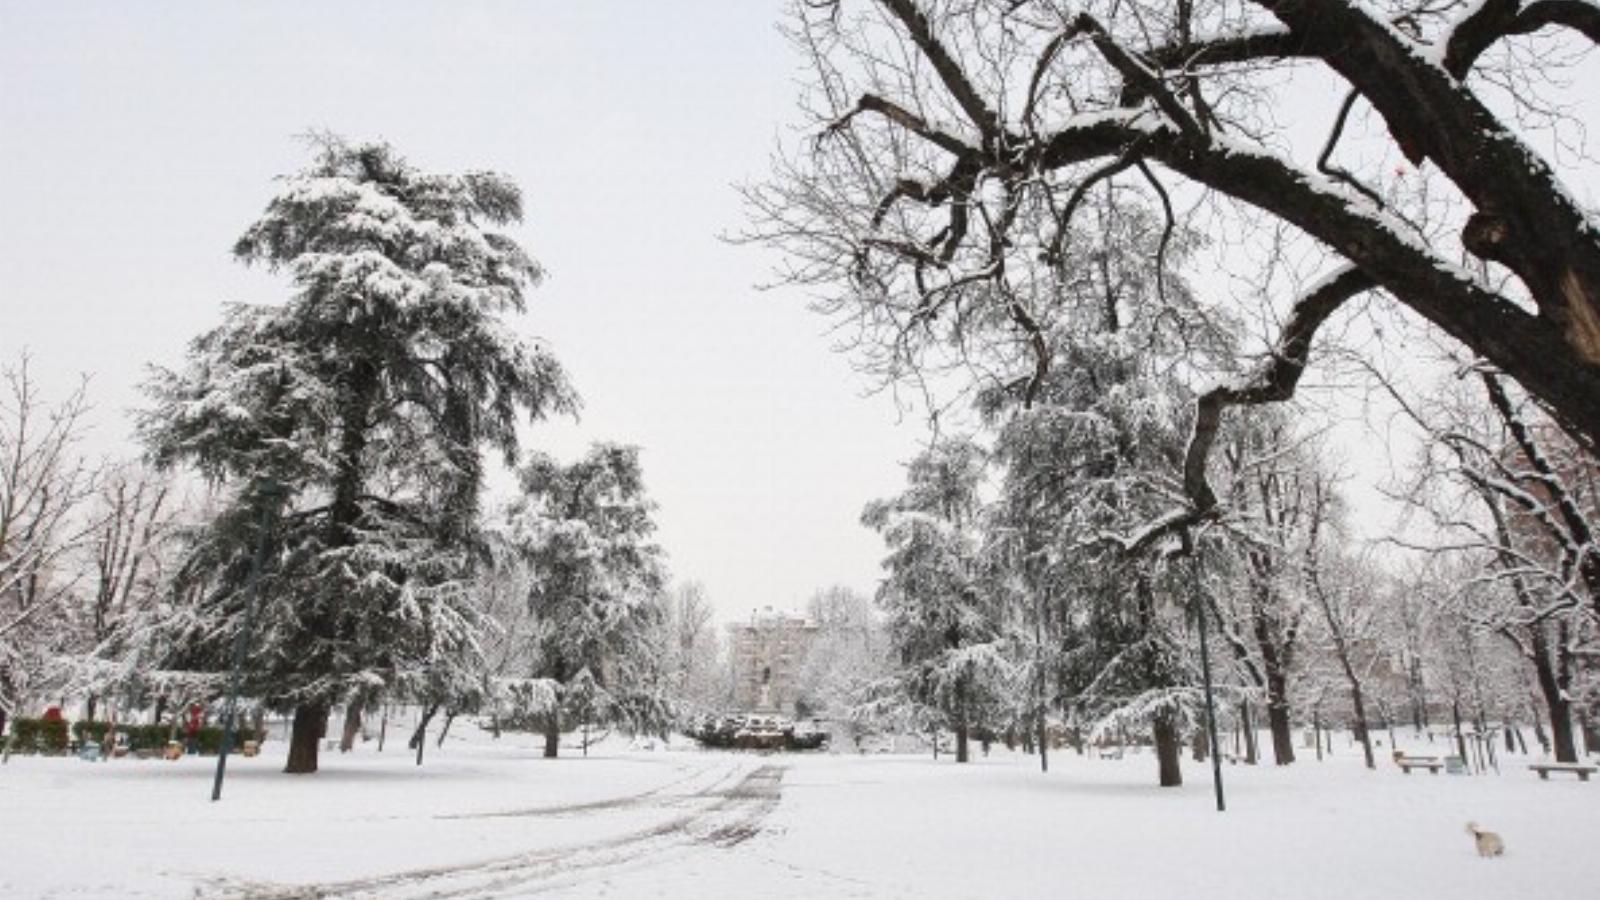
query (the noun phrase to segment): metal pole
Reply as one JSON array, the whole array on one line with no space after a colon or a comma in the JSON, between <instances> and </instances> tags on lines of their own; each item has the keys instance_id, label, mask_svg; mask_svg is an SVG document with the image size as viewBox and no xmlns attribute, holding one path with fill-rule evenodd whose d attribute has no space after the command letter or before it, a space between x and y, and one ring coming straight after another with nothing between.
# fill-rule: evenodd
<instances>
[{"instance_id":1,"label":"metal pole","mask_svg":"<svg viewBox=\"0 0 1600 900\"><path fill-rule=\"evenodd\" d=\"M1206 606L1202 599L1200 563L1196 553L1191 558L1195 590L1193 601L1196 605L1197 614L1208 733L1211 746L1214 788L1218 813L1226 810L1219 746L1217 735L1212 681L1207 638L1206 615Z\"/></svg>"},{"instance_id":2,"label":"metal pole","mask_svg":"<svg viewBox=\"0 0 1600 900\"><path fill-rule=\"evenodd\" d=\"M276 503L277 486L273 485L264 491L257 546L246 587L246 605L244 619L235 641L227 702L225 709L225 730L219 754L211 798L213 802L220 800L227 759L235 737L237 700L247 642L253 624L260 574L265 564L272 513Z\"/></svg>"}]
</instances>

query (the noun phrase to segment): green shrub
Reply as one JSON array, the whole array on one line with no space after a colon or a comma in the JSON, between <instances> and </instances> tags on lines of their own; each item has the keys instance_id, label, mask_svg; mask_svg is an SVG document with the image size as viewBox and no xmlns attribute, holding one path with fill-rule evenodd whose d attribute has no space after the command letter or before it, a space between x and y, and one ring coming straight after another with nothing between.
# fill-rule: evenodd
<instances>
[{"instance_id":1,"label":"green shrub","mask_svg":"<svg viewBox=\"0 0 1600 900\"><path fill-rule=\"evenodd\" d=\"M38 752L38 744L42 721L36 718L14 717L12 721L12 736L9 748L12 753L21 754L30 754Z\"/></svg>"},{"instance_id":2,"label":"green shrub","mask_svg":"<svg viewBox=\"0 0 1600 900\"><path fill-rule=\"evenodd\" d=\"M107 729L111 727L111 722L96 720L78 720L71 725L71 729L74 739L80 743L91 741L98 743L102 741Z\"/></svg>"},{"instance_id":3,"label":"green shrub","mask_svg":"<svg viewBox=\"0 0 1600 900\"><path fill-rule=\"evenodd\" d=\"M69 733L66 721L59 719L46 719L18 717L12 720L12 738L9 746L11 752L21 754L42 754L59 755L66 753L69 743Z\"/></svg>"}]
</instances>

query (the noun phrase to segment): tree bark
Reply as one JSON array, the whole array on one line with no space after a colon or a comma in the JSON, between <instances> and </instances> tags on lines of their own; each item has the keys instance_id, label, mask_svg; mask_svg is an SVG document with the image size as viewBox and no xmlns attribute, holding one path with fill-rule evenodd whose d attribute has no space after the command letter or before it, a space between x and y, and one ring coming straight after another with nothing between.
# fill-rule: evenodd
<instances>
[{"instance_id":1,"label":"tree bark","mask_svg":"<svg viewBox=\"0 0 1600 900\"><path fill-rule=\"evenodd\" d=\"M1259 761L1257 738L1254 725L1251 718L1249 701L1243 701L1240 707L1241 719L1240 724L1244 742L1244 752L1243 763L1253 765Z\"/></svg>"},{"instance_id":2,"label":"tree bark","mask_svg":"<svg viewBox=\"0 0 1600 900\"><path fill-rule=\"evenodd\" d=\"M291 731L288 760L284 772L290 774L310 774L318 771L318 757L319 741L325 732L328 708L325 704L303 703L295 707Z\"/></svg>"},{"instance_id":3,"label":"tree bark","mask_svg":"<svg viewBox=\"0 0 1600 900\"><path fill-rule=\"evenodd\" d=\"M546 720L545 724L543 756L547 758L558 758L560 735L560 719L558 710L552 710Z\"/></svg>"},{"instance_id":4,"label":"tree bark","mask_svg":"<svg viewBox=\"0 0 1600 900\"><path fill-rule=\"evenodd\" d=\"M1362 745L1366 765L1368 769L1376 769L1370 731L1367 722L1363 692L1360 680L1352 677L1351 682L1352 701L1355 714L1357 737Z\"/></svg>"},{"instance_id":5,"label":"tree bark","mask_svg":"<svg viewBox=\"0 0 1600 900\"><path fill-rule=\"evenodd\" d=\"M446 737L456 715L455 710L447 710L446 714L446 718L436 742L436 747L441 747Z\"/></svg>"},{"instance_id":6,"label":"tree bark","mask_svg":"<svg viewBox=\"0 0 1600 900\"><path fill-rule=\"evenodd\" d=\"M1539 623L1533 630L1533 662L1538 686L1543 696L1550 721L1554 755L1559 762L1577 762L1577 755L1571 718L1571 703L1567 696L1564 683L1566 679L1557 670L1548 646L1543 625Z\"/></svg>"},{"instance_id":7,"label":"tree bark","mask_svg":"<svg viewBox=\"0 0 1600 900\"><path fill-rule=\"evenodd\" d=\"M361 727L364 704L362 698L358 697L351 700L347 705L339 748L341 753L349 752L353 747L355 739Z\"/></svg>"},{"instance_id":8,"label":"tree bark","mask_svg":"<svg viewBox=\"0 0 1600 900\"><path fill-rule=\"evenodd\" d=\"M1180 763L1181 743L1173 713L1169 711L1161 711L1152 718L1152 731L1158 763L1159 784L1163 787L1182 786L1182 776Z\"/></svg>"},{"instance_id":9,"label":"tree bark","mask_svg":"<svg viewBox=\"0 0 1600 900\"><path fill-rule=\"evenodd\" d=\"M1274 752L1275 764L1280 766L1292 764L1295 760L1291 719L1287 698L1282 692L1286 690L1285 680L1280 676L1269 675L1269 688L1268 717Z\"/></svg>"},{"instance_id":10,"label":"tree bark","mask_svg":"<svg viewBox=\"0 0 1600 900\"><path fill-rule=\"evenodd\" d=\"M409 742L408 748L417 750L416 764L421 766L423 759L423 752L426 741L426 729L438 710L440 704L434 703L425 709Z\"/></svg>"},{"instance_id":11,"label":"tree bark","mask_svg":"<svg viewBox=\"0 0 1600 900\"><path fill-rule=\"evenodd\" d=\"M1039 738L1041 751L1040 756L1041 772L1048 772L1049 768L1048 741L1048 724L1044 716L1041 713L1039 727ZM985 749L985 756L989 755Z\"/></svg>"},{"instance_id":12,"label":"tree bark","mask_svg":"<svg viewBox=\"0 0 1600 900\"><path fill-rule=\"evenodd\" d=\"M956 690L956 763L965 763L969 761L969 725L967 717L966 682L962 679L957 681Z\"/></svg>"}]
</instances>

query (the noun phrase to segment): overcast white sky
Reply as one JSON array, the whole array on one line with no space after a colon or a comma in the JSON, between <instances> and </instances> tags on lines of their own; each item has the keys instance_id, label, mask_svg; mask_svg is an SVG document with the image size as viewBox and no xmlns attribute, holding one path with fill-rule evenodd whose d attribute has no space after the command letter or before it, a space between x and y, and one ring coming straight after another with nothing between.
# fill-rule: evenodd
<instances>
[{"instance_id":1,"label":"overcast white sky","mask_svg":"<svg viewBox=\"0 0 1600 900\"><path fill-rule=\"evenodd\" d=\"M548 342L569 368L587 405L581 422L544 425L531 431L529 445L571 458L597 438L640 444L675 577L702 580L724 620L764 605L797 606L817 587L839 582L870 592L877 582L881 543L857 523L864 502L894 491L926 430L832 352L825 325L795 292L758 292L772 261L760 251L718 241L743 222L734 183L760 177L792 111L799 62L776 31L780 0L521 2L36 3L0 1L0 359L30 349L36 373L58 397L80 372L93 373L96 454L131 455L127 418L147 363L176 364L189 338L216 323L222 301L279 302L287 283L233 263L227 249L272 195L272 177L302 167L308 156L295 134L327 128L355 139L388 138L419 167L439 172L486 167L510 173L526 192L528 220L517 235L552 274L533 297L523 330ZM1394 519L1372 488L1388 469L1384 441L1348 423L1330 436L1353 479L1346 487L1369 536L1386 531ZM1304 152L1314 155L1341 90L1306 83L1284 111ZM1570 74L1578 122L1600 113L1600 61L1593 55ZM1600 173L1561 154L1573 187L1590 204L1600 192ZM1227 290L1213 272L1206 290Z\"/></svg>"},{"instance_id":2,"label":"overcast white sky","mask_svg":"<svg viewBox=\"0 0 1600 900\"><path fill-rule=\"evenodd\" d=\"M757 292L771 259L717 240L742 222L733 183L763 174L768 151L791 115L797 62L776 32L777 0L729 2L280 3L239 4L7 3L0 14L0 358L31 349L37 374L58 394L78 372L93 372L97 452L130 454L126 410L142 402L136 388L147 362L176 363L188 338L217 322L222 301L273 302L286 295L286 282L232 263L228 247L267 203L274 177L306 162L295 134L324 127L354 138L385 137L426 170L490 168L508 172L526 191L527 222L517 235L550 272L522 324L564 360L587 404L581 421L531 431L531 445L570 458L595 438L639 443L675 577L702 579L723 618L739 617L757 605L799 606L814 588L837 582L873 589L882 545L857 522L864 501L893 491L923 431L851 371L799 294Z\"/></svg>"}]
</instances>

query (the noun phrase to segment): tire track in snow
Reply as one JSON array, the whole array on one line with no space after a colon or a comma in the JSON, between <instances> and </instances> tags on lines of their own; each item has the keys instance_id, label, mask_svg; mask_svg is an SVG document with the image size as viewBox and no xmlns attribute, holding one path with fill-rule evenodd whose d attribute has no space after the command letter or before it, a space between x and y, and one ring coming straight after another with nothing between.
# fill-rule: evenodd
<instances>
[{"instance_id":1,"label":"tire track in snow","mask_svg":"<svg viewBox=\"0 0 1600 900\"><path fill-rule=\"evenodd\" d=\"M216 879L196 895L231 900L446 900L477 900L539 893L615 871L649 865L694 849L734 847L760 834L765 820L780 803L784 766L763 764L729 787L722 787L737 770L692 793L679 797L664 797L663 808L687 807L689 811L657 825L582 845L540 849L494 858L312 885L276 885ZM545 808L545 815L638 806L671 787L665 784L659 790L614 801ZM533 809L506 815L540 814Z\"/></svg>"}]
</instances>

